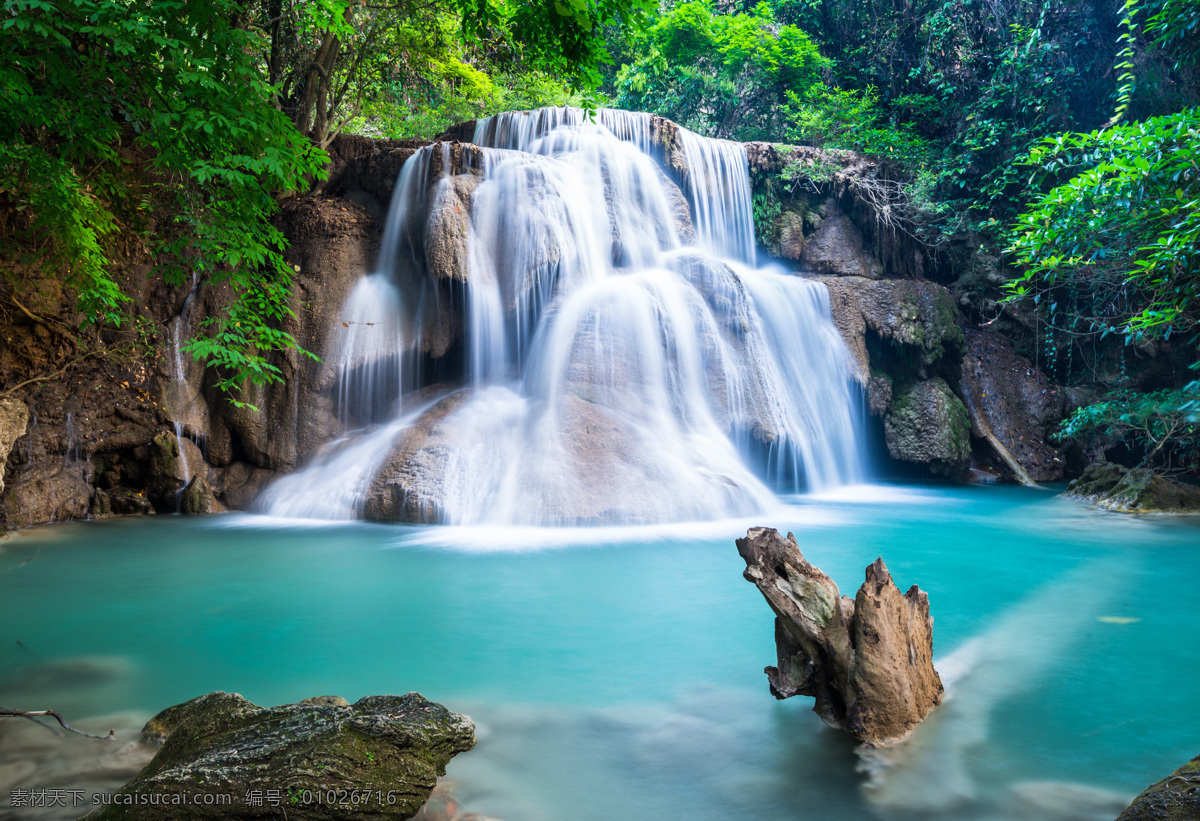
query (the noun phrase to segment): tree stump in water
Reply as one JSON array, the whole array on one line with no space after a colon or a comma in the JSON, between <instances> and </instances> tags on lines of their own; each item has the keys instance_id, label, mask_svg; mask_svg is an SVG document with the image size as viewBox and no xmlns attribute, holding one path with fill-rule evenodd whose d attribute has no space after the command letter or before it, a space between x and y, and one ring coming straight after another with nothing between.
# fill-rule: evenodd
<instances>
[{"instance_id":1,"label":"tree stump in water","mask_svg":"<svg viewBox=\"0 0 1200 821\"><path fill-rule=\"evenodd\" d=\"M766 667L772 693L780 699L802 694L816 698L814 710L825 722L871 745L897 740L908 735L941 699L944 686L932 664L932 622L927 595L915 586L902 596L881 558L866 568L866 579L854 599L840 595L837 585L823 572L805 560L792 533L785 540L774 528L750 528L746 538L736 540L738 551L748 565L743 576L756 585L776 614L775 631L779 667Z\"/></svg>"}]
</instances>

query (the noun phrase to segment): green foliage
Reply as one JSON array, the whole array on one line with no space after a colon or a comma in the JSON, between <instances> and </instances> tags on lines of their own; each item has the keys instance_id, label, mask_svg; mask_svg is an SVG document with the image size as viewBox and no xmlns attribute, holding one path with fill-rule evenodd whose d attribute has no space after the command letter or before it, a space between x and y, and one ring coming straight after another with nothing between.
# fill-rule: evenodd
<instances>
[{"instance_id":1,"label":"green foliage","mask_svg":"<svg viewBox=\"0 0 1200 821\"><path fill-rule=\"evenodd\" d=\"M651 0L566 0L547 5L504 0L402 1L386 5L327 0L290 4L272 0L3 0L0 45L0 223L13 249L36 250L47 272L63 272L87 319L121 324L132 306L114 277L116 249L144 245L169 283L226 281L235 298L226 315L205 320L205 335L184 348L218 369L220 387L235 394L245 384L261 385L281 378L267 356L297 344L279 325L287 317L292 272L283 260L284 236L270 223L280 196L305 190L325 173L324 145L362 109L411 133L428 133L434 126L528 100L539 104L550 85L562 92L562 77L585 89L598 78L594 64L606 54L603 26L640 26ZM476 65L508 66L519 79L499 85ZM414 122L391 116L405 109Z\"/></svg>"},{"instance_id":2,"label":"green foliage","mask_svg":"<svg viewBox=\"0 0 1200 821\"><path fill-rule=\"evenodd\" d=\"M804 31L778 21L770 4L760 3L747 13L717 14L706 0L689 0L668 11L635 44L636 58L619 69L613 89L619 107L654 111L702 133L742 140L775 139L782 133L786 93L803 93L821 81L821 74L830 65Z\"/></svg>"},{"instance_id":3,"label":"green foliage","mask_svg":"<svg viewBox=\"0 0 1200 821\"><path fill-rule=\"evenodd\" d=\"M1010 249L1026 270L1008 286L1013 300L1030 296L1069 306L1069 333L1124 333L1129 343L1142 336L1169 336L1194 329L1200 319L1200 128L1200 108L1184 112L1084 134L1066 134L1046 140L1032 152L1026 165L1034 169L1034 179L1071 177L1033 202L1018 220Z\"/></svg>"},{"instance_id":4,"label":"green foliage","mask_svg":"<svg viewBox=\"0 0 1200 821\"><path fill-rule=\"evenodd\" d=\"M1096 439L1106 448L1120 443L1143 455L1141 466L1154 468L1160 472L1200 470L1200 382L1191 382L1182 389L1140 393L1132 391L1116 391L1104 400L1078 409L1061 423L1057 436L1060 441Z\"/></svg>"},{"instance_id":5,"label":"green foliage","mask_svg":"<svg viewBox=\"0 0 1200 821\"><path fill-rule=\"evenodd\" d=\"M887 123L880 105L876 89L846 90L819 85L811 88L803 97L789 90L785 110L789 125L786 136L790 141L830 148L849 149L894 160L914 171L927 167L934 161L935 149L931 143L908 129Z\"/></svg>"},{"instance_id":6,"label":"green foliage","mask_svg":"<svg viewBox=\"0 0 1200 821\"><path fill-rule=\"evenodd\" d=\"M52 251L43 259L48 268L65 270L86 317L120 323L126 298L112 277L112 240L120 231L146 234L147 204L163 208L175 221L150 235L152 254L169 281L182 282L187 271L229 281L237 299L232 310L245 329L241 335L224 336L222 322L206 347L191 347L214 363L240 362L246 366L227 374L227 386L273 379L263 358L269 350L295 345L292 339L269 328L279 311L264 311L254 296L266 283L285 296L291 275L281 256L282 238L269 222L277 191L297 190L320 171L326 156L309 145L271 103L272 91L255 60L258 35L235 24L242 7L229 0L75 0L58 5L42 0L6 0L0 51L0 145L0 185L13 212L28 209L32 218L12 221L17 241L45 243ZM131 176L149 170L154 184L141 186Z\"/></svg>"},{"instance_id":7,"label":"green foliage","mask_svg":"<svg viewBox=\"0 0 1200 821\"><path fill-rule=\"evenodd\" d=\"M1187 63L1195 65L1200 59L1200 0L1165 0L1148 21L1148 29L1154 38L1156 45L1176 55L1180 64Z\"/></svg>"}]
</instances>

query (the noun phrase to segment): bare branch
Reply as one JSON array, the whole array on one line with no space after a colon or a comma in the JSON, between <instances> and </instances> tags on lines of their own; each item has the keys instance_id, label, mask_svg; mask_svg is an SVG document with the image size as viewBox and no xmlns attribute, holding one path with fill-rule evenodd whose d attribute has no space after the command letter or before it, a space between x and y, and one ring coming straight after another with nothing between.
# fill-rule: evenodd
<instances>
[{"instance_id":1,"label":"bare branch","mask_svg":"<svg viewBox=\"0 0 1200 821\"><path fill-rule=\"evenodd\" d=\"M15 717L28 719L44 727L57 735L62 736L60 732L53 727L37 720L37 717L48 716L55 718L63 728L73 733L90 738L102 740L116 740L115 729L110 729L108 736L102 736L90 734L77 729L66 723L62 716L56 711L52 710L30 711L23 711L10 708L0 707L0 717Z\"/></svg>"}]
</instances>

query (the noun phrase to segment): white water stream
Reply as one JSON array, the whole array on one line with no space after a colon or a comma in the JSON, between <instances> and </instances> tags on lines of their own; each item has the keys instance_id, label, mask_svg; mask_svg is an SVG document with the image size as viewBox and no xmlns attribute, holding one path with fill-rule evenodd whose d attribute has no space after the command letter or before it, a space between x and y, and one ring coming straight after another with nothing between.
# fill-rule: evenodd
<instances>
[{"instance_id":1,"label":"white water stream","mask_svg":"<svg viewBox=\"0 0 1200 821\"><path fill-rule=\"evenodd\" d=\"M429 145L407 161L397 182L376 271L360 280L343 312L347 328L327 358L338 366L337 402L343 424L377 426L344 436L309 468L279 481L259 503L270 514L332 519L359 515L375 474L416 416L403 418L417 390L432 381L420 371L427 353L455 334L466 398L440 425L448 431L435 464L428 459L404 476L410 487L435 501L437 520L450 524L571 524L679 522L753 515L775 504L774 491L824 490L863 480L859 427L860 396L845 347L831 321L826 288L775 266L756 267L748 166L743 146L681 132L689 172L684 185L698 242L682 244L668 182L654 159L650 115L603 110L592 124L575 108L501 114L476 125L475 176L452 177L450 144ZM436 280L428 248L450 246L462 238L467 252L449 279ZM470 210L460 235L443 227L462 207Z\"/></svg>"}]
</instances>

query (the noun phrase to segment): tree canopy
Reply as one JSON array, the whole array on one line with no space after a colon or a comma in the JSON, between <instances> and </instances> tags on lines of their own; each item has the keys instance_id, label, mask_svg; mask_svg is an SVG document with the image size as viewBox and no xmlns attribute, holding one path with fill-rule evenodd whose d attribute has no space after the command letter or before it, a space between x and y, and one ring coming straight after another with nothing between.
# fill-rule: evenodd
<instances>
[{"instance_id":1,"label":"tree canopy","mask_svg":"<svg viewBox=\"0 0 1200 821\"><path fill-rule=\"evenodd\" d=\"M529 4L508 0L311 0L298 4L277 0L4 0L0 42L0 214L6 240L3 250L65 275L87 320L119 324L126 317L128 297L113 276L116 250L134 240L144 244L169 282L180 283L191 277L228 280L237 296L226 316L208 318L205 333L188 345L193 354L220 368L222 388L278 379L268 353L297 343L277 326L286 311L292 273L283 260L284 237L269 222L281 196L304 190L324 173L324 145L369 103L412 87L411 77L435 75L463 84L484 82L463 55L473 48L477 61L503 64L512 70L556 75L568 86L588 88L605 53L604 26L631 27L647 12L647 0L595 0Z\"/></svg>"}]
</instances>

